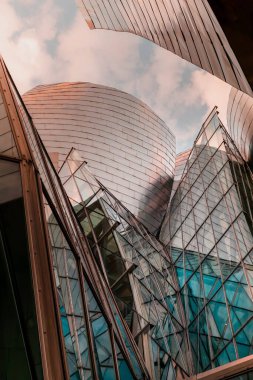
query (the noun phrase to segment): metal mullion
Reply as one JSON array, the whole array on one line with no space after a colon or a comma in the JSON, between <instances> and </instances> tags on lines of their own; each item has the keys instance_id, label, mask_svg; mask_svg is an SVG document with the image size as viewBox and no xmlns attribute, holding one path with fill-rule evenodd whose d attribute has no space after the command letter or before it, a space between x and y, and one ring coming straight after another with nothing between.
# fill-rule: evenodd
<instances>
[{"instance_id":1,"label":"metal mullion","mask_svg":"<svg viewBox=\"0 0 253 380\"><path fill-rule=\"evenodd\" d=\"M125 270L115 282L111 285L111 289L113 289L127 274L131 273L131 270L132 272L135 268L136 267L135 264L132 264L129 268Z\"/></svg>"},{"instance_id":2,"label":"metal mullion","mask_svg":"<svg viewBox=\"0 0 253 380\"><path fill-rule=\"evenodd\" d=\"M99 379L97 367L96 363L95 352L93 335L91 323L90 319L88 306L87 299L85 292L85 284L84 279L83 270L80 258L78 258L77 261L77 266L80 284L80 288L82 304L84 313L84 317L86 328L88 344L88 352L91 364L91 370L94 376L94 380Z\"/></svg>"},{"instance_id":3,"label":"metal mullion","mask_svg":"<svg viewBox=\"0 0 253 380\"><path fill-rule=\"evenodd\" d=\"M206 302L206 301L203 276L202 270L202 266L200 263L193 271L191 278L197 273L199 268L200 280L200 282L202 287L203 295L204 307L202 311L204 310L206 321L208 320L207 315L207 311L205 306ZM207 328L209 332L207 337L209 346L210 356L210 360L213 368L213 364L211 359L213 355L213 352L212 345L210 337L210 328L208 322L207 324ZM195 207L199 200L206 194L206 189L204 192L196 203L192 208L194 224L196 229L196 224ZM200 253L199 240L197 236L197 233L195 233L196 241L197 241L198 253L197 251L198 257L198 262L201 262ZM201 174L200 173L201 180L202 178L202 182L204 185L203 179ZM188 282L189 280L188 278L187 283L185 280L185 286ZM190 197L192 194L192 192L190 192ZM197 162L198 166L199 166L198 160ZM200 315L200 313L197 314ZM206 202L207 204L207 199ZM207 217L206 220L208 219Z\"/></svg>"},{"instance_id":4,"label":"metal mullion","mask_svg":"<svg viewBox=\"0 0 253 380\"><path fill-rule=\"evenodd\" d=\"M168 307L163 304L150 290L148 286L144 284L137 278L138 281L140 281L142 287L143 286L151 296L153 302L155 301L161 305L166 311L167 309L168 314L170 315L171 319L175 321L179 324L182 329L184 329L184 327L171 313ZM143 304L150 304L151 302L151 301L146 301L148 302L143 302ZM144 274L144 278L146 281L146 277ZM163 301L164 299L162 295Z\"/></svg>"},{"instance_id":5,"label":"metal mullion","mask_svg":"<svg viewBox=\"0 0 253 380\"><path fill-rule=\"evenodd\" d=\"M212 367L213 368L215 367L214 363L212 358L213 358L214 355L213 350L211 339L211 334L210 325L211 324L207 323L208 335L207 337L208 339L210 354L210 359ZM206 318L206 321L208 321L207 306L206 308L207 303L206 301L205 292L203 288L204 296L204 306L201 312L204 310ZM206 202L205 201L209 214L208 218L209 217L213 211L217 208L217 204L212 210L210 214L210 212L207 199L206 191L205 190L204 195ZM216 249L216 239L213 227L212 220L210 219L212 231L213 231L213 235L215 243L215 246L214 246ZM202 265L198 265L200 266L198 267L200 271L201 279L203 281ZM220 267L220 262L219 257L217 254L217 260ZM201 179L204 186L204 184L203 177L201 175ZM227 306L228 311L228 315L230 316L228 307ZM215 159L214 162L215 167L216 167L215 163ZM223 197L223 195L221 199L222 201ZM231 324L230 328L232 326L232 322ZM225 165L223 165L222 170L224 166ZM217 176L216 174L215 179ZM198 238L197 241L198 243Z\"/></svg>"},{"instance_id":6,"label":"metal mullion","mask_svg":"<svg viewBox=\"0 0 253 380\"><path fill-rule=\"evenodd\" d=\"M74 327L72 332L75 338L76 346L78 356L79 366L77 367L81 368L83 367L81 355L80 350L79 341L78 337L76 324L75 315L74 309L72 296L71 289L68 277L68 271L66 259L66 251L64 247L63 248L63 255L64 261L63 259L65 272L66 273L65 278L63 275L63 277L66 281L67 291L70 304L70 308L72 316L71 319L72 319L73 327ZM83 372L81 375L83 379Z\"/></svg>"},{"instance_id":7,"label":"metal mullion","mask_svg":"<svg viewBox=\"0 0 253 380\"><path fill-rule=\"evenodd\" d=\"M245 268L244 264L244 260L243 256L241 252L240 245L238 241L237 234L235 230L234 225L235 220L233 220L233 219L230 212L230 208L228 204L227 205L227 201L226 197L222 197L225 201L226 206L230 219L231 226L233 230L234 234L235 240L240 257L241 261L241 266L242 266L245 277L248 283L248 287L251 293L253 300L253 290L251 286L250 281L248 277L248 274ZM218 177L219 183L220 181ZM237 192L238 194L238 191ZM243 210L242 211L243 213ZM236 219L237 221L237 218ZM241 228L240 229L241 231Z\"/></svg>"},{"instance_id":8,"label":"metal mullion","mask_svg":"<svg viewBox=\"0 0 253 380\"><path fill-rule=\"evenodd\" d=\"M98 242L96 235L94 231L93 225L89 214L85 205L84 205L83 209L88 220L90 225L93 238L94 242L95 242L99 258L100 263L103 273L105 279L109 286L109 282L105 266L103 260L102 255ZM75 176L73 176L73 179L80 197L80 199L83 199L78 186L76 182ZM84 233L83 234L84 236Z\"/></svg>"},{"instance_id":9,"label":"metal mullion","mask_svg":"<svg viewBox=\"0 0 253 380\"><path fill-rule=\"evenodd\" d=\"M128 240L123 236L121 236L127 243L129 245L134 249L136 253L140 255L146 262L147 263L150 265L153 270L158 271L157 269L141 252L134 247L132 243L128 242ZM171 287L172 287L175 292L176 290L172 284L171 283ZM142 266L139 263L140 267ZM139 259L138 260L139 262Z\"/></svg>"},{"instance_id":10,"label":"metal mullion","mask_svg":"<svg viewBox=\"0 0 253 380\"><path fill-rule=\"evenodd\" d=\"M215 156L216 152L219 151L220 146L225 142L223 140L218 147L214 152L205 165L201 170L196 178L190 186L186 193L181 199L177 206L178 207L182 202L186 196L190 191L204 171L210 162ZM194 161L188 169L184 176L181 180L177 189L173 197L174 198L180 186L180 185L186 177L193 165L199 157L202 152L206 147L206 144L201 151L198 154ZM227 160L223 166L214 177L213 179L208 186L212 183L215 178L220 172L224 167L229 160L227 158ZM211 137L212 138L213 134Z\"/></svg>"},{"instance_id":11,"label":"metal mullion","mask_svg":"<svg viewBox=\"0 0 253 380\"><path fill-rule=\"evenodd\" d=\"M43 223L43 211L40 203L41 199L38 177L38 170L28 143L27 136L19 113L17 109L17 101L14 97L10 84L11 83L16 92L16 96L19 97L17 90L5 66L4 73L8 79L8 90L10 93L10 105L15 109L16 119L12 119L15 124L14 129L18 139L23 159L20 164L22 187L26 221L27 221L29 253L34 294L37 321L43 372L46 378L54 373L55 375L67 377L67 372L66 363L60 351L62 347L59 341L59 336L55 336L56 332L52 332L51 337L52 346L49 347L48 335L51 327L57 329L57 317L51 314L52 320L46 319L42 321L43 315L46 316L46 312L52 312L49 305L55 301L49 297L51 289L47 284L43 283L43 279L36 268L39 264L43 266L39 268L45 270L44 279L50 279L51 275L51 271L48 265L48 257L46 236L44 236L45 226ZM59 358L62 364L52 363L52 354ZM38 242L38 236L42 236L42 240Z\"/></svg>"},{"instance_id":12,"label":"metal mullion","mask_svg":"<svg viewBox=\"0 0 253 380\"><path fill-rule=\"evenodd\" d=\"M133 367L132 369L130 357L128 351L121 335L121 333L115 318L110 302L107 301L108 296L105 292L106 289L110 295L113 301L114 299L113 294L107 282L105 283L105 287L102 287L103 279L102 275L97 267L96 262L93 261L93 257L89 255L89 260L88 264L90 267L91 263L90 260L92 260L92 273L93 283L87 276L86 280L89 284L90 287L93 292L93 295L98 303L102 311L107 312L107 315L105 312L104 317L107 321L108 325L111 325L112 323L119 336L121 347L123 351L128 362L129 367L131 367L131 371L135 378L135 373ZM143 363L135 349L135 345L134 341L131 337L131 334L128 334L128 327L124 321L121 315L116 302L114 302L114 306L123 326L125 329L126 336L127 336L133 347L136 359L139 364L141 369L145 371L145 366L143 366ZM101 296L101 301L96 297L98 297L94 291L94 284L98 284L97 290ZM111 322L108 316L108 311L110 317L112 320Z\"/></svg>"},{"instance_id":13,"label":"metal mullion","mask_svg":"<svg viewBox=\"0 0 253 380\"><path fill-rule=\"evenodd\" d=\"M118 222L116 222L106 231L105 232L97 241L98 245L99 244L110 234L121 224ZM106 214L105 217L107 218Z\"/></svg>"},{"instance_id":14,"label":"metal mullion","mask_svg":"<svg viewBox=\"0 0 253 380\"><path fill-rule=\"evenodd\" d=\"M222 283L221 287L222 287L224 293L224 297L227 311L228 317L229 322L231 330L233 334L233 341L236 354L237 359L238 358L238 354L236 342L234 338L234 334L233 327L230 314L230 309L228 303L227 297L226 290L224 286L224 282L223 275L221 269L220 256L219 258L218 248L217 251L217 260L219 265L221 276ZM211 227L214 239L215 244L215 248L217 248L217 240L213 226L212 220L210 220L211 222ZM208 204L207 199L206 193L205 192L206 203L209 214L210 216L210 212ZM220 199L222 200L226 199L223 194L223 197ZM202 176L201 177L202 181L202 182L204 186L204 182ZM214 165L216 168L216 162L214 159ZM220 182L219 177L218 175L218 181ZM231 225L230 226L227 230L230 229ZM223 238L225 235L226 234L223 234ZM213 362L213 359L210 360ZM220 183L221 188L222 188L221 184ZM218 206L214 207L217 208L217 207Z\"/></svg>"},{"instance_id":15,"label":"metal mullion","mask_svg":"<svg viewBox=\"0 0 253 380\"><path fill-rule=\"evenodd\" d=\"M110 304L109 302L108 306L110 310L113 319L114 325L114 327L117 332L118 338L117 336L118 340L117 344L121 346L121 350L128 362L128 366L134 377L135 378L136 378L135 373L135 371L131 363L131 359L125 342L120 331L118 324L115 320L115 316ZM129 329L126 323L122 317L118 308L118 306L116 302L114 302L114 306L123 326L124 330L125 328L125 333L130 343L134 350L134 355L136 360L139 365L141 370L146 374L144 368L145 370L145 365L143 366L144 362L140 359L139 353L135 350L135 345L134 340L131 333L129 335ZM110 295L114 301L113 295L111 289L107 290L111 293Z\"/></svg>"},{"instance_id":16,"label":"metal mullion","mask_svg":"<svg viewBox=\"0 0 253 380\"><path fill-rule=\"evenodd\" d=\"M218 292L221 288L220 286L215 292L209 300L208 298L207 304L203 306L203 309L202 307L201 312L203 311L204 307L205 306L206 306L212 301L214 297ZM236 270L240 265L240 263L238 263L238 265L234 267L233 271L232 271L226 279L226 281L230 279L229 278L233 275ZM252 251L252 249L250 249L245 257L247 257ZM191 323L191 325L194 320L195 322L196 317L195 317ZM218 301L214 301L217 302L218 304Z\"/></svg>"},{"instance_id":17,"label":"metal mullion","mask_svg":"<svg viewBox=\"0 0 253 380\"><path fill-rule=\"evenodd\" d=\"M50 276L52 284L53 298L54 303L57 322L58 333L60 341L60 351L63 359L64 367L64 371L68 374L67 361L66 356L64 352L65 347L65 343L63 333L61 321L61 317L59 312L58 293L56 285L54 270L53 259L53 248L51 242L51 237L49 233L48 223L46 219L45 206L44 202L45 198L43 192L41 179L39 179L37 174L38 191L39 195L41 208L44 208L41 213L43 222L42 224L45 236L46 236L46 244L48 249L47 254L50 269Z\"/></svg>"},{"instance_id":18,"label":"metal mullion","mask_svg":"<svg viewBox=\"0 0 253 380\"><path fill-rule=\"evenodd\" d=\"M222 352L224 351L231 342L233 342L233 339L237 337L237 336L253 318L253 316L249 318L240 328L236 333L236 335L229 340L228 341L225 346L221 349L219 353L214 356L213 360L217 360L216 359L221 353Z\"/></svg>"},{"instance_id":19,"label":"metal mullion","mask_svg":"<svg viewBox=\"0 0 253 380\"><path fill-rule=\"evenodd\" d=\"M219 205L222 202L223 198L221 198L211 211L207 216L202 223L197 229L192 237L188 242L184 249L185 250L186 250L188 246L192 241L193 239L203 226L206 222L208 219ZM231 190L234 185L233 183L228 190L224 193L224 196ZM192 211L195 206L195 204L187 216L188 218L188 216ZM178 229L176 232L180 229L183 224L182 222L182 224ZM240 215L242 211L237 215L236 220L239 215ZM201 196L202 199L203 194L204 196L205 190ZM175 233L171 239L172 241L173 237L174 239ZM214 249L212 248L208 254ZM197 200L196 205L198 202ZM216 178L215 176L214 180Z\"/></svg>"}]
</instances>

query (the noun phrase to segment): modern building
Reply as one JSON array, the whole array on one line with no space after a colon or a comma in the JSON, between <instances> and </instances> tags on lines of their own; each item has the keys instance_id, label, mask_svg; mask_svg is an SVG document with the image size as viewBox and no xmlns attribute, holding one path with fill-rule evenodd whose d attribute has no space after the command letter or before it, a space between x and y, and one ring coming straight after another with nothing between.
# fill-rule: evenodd
<instances>
[{"instance_id":1,"label":"modern building","mask_svg":"<svg viewBox=\"0 0 253 380\"><path fill-rule=\"evenodd\" d=\"M177 275L178 283L183 304L194 369L196 373L203 372L249 355L253 353L252 341L253 337L253 300L252 289L253 259L253 220L252 215L253 185L251 172L220 122L215 109L204 124L196 140L186 165L182 179L171 202L167 217L163 224L160 237L169 250Z\"/></svg>"},{"instance_id":2,"label":"modern building","mask_svg":"<svg viewBox=\"0 0 253 380\"><path fill-rule=\"evenodd\" d=\"M59 169L72 147L78 150L84 160L88 162L90 168L96 177L135 215L153 232L157 230L165 213L170 195L174 172L175 158L175 137L165 123L145 104L129 94L109 87L87 83L60 83L55 85L39 86L26 93L23 97L37 129L55 165Z\"/></svg>"},{"instance_id":3,"label":"modern building","mask_svg":"<svg viewBox=\"0 0 253 380\"><path fill-rule=\"evenodd\" d=\"M174 137L166 125L145 105L132 96L111 88L85 83L66 83L37 87L24 96L28 109L19 94L2 59L0 65L0 236L1 319L2 329L0 368L0 379L145 380L249 380L253 373L253 180L248 163L252 133L250 93L250 88L207 1L111 1L83 0L82 4L91 27L130 31L145 37L174 52L225 80L237 89L232 91L230 101L229 124L238 149L219 119L216 107L204 123L191 149L177 156L174 170L175 150Z\"/></svg>"},{"instance_id":4,"label":"modern building","mask_svg":"<svg viewBox=\"0 0 253 380\"><path fill-rule=\"evenodd\" d=\"M251 365L252 341L253 302L251 285L253 244L252 215L251 211L253 182L249 169L219 120L215 109L204 124L192 149L178 155L176 162L176 180L170 205L161 228L160 241L150 234L145 227L106 187L102 182L94 177L82 155L71 148L60 168L59 174L79 223L87 240L88 247L98 270L109 288L129 332L137 345L146 372L151 379L161 379L166 378L170 380L196 378L224 378L227 363L234 362L230 369L231 376L243 371ZM69 279L60 251L53 264L58 277L57 281L62 297ZM79 334L78 325L73 325L72 312L67 313L63 307L63 314L74 329L66 334L67 339ZM49 226L56 238L60 232L55 219L49 211ZM75 349L68 346L68 351L75 360ZM87 352L81 350L82 344L78 349L81 357ZM48 100L46 111L47 118L50 105ZM104 341L101 337L100 342L104 350ZM81 373L85 373L86 368L82 366ZM42 109L39 119L43 120ZM70 149L69 140L66 148Z\"/></svg>"},{"instance_id":5,"label":"modern building","mask_svg":"<svg viewBox=\"0 0 253 380\"><path fill-rule=\"evenodd\" d=\"M107 280L102 274L68 199L67 195L33 124L29 114L2 60L0 64L0 152L1 185L0 196L1 212L0 216L1 246L0 250L1 276L1 341L0 375L2 379L60 379L149 379L150 376L132 335L122 317Z\"/></svg>"}]
</instances>

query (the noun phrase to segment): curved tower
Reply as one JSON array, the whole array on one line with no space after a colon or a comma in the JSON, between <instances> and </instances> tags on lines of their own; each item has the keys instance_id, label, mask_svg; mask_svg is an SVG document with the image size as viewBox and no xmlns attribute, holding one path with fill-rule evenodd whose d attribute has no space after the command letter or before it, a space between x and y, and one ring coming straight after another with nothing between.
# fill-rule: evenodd
<instances>
[{"instance_id":1,"label":"curved tower","mask_svg":"<svg viewBox=\"0 0 253 380\"><path fill-rule=\"evenodd\" d=\"M125 204L128 209L132 212L153 232L158 228L165 212L171 189L175 157L175 138L165 123L146 105L134 97L121 91L104 86L87 83L62 83L36 87L24 95L24 100L33 118L35 124L48 151L53 159L56 167L60 167L72 147L79 151L83 159L87 161L95 176Z\"/></svg>"},{"instance_id":2,"label":"curved tower","mask_svg":"<svg viewBox=\"0 0 253 380\"><path fill-rule=\"evenodd\" d=\"M252 170L253 168L253 98L242 92L232 88L230 94L227 112L227 117L229 130L232 137L244 159L249 163Z\"/></svg>"}]
</instances>

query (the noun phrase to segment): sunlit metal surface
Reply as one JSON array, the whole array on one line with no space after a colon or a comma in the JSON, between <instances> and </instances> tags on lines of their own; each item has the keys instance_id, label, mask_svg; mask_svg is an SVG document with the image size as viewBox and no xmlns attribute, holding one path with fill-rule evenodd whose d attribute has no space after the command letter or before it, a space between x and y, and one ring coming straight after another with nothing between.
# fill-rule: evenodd
<instances>
[{"instance_id":1,"label":"sunlit metal surface","mask_svg":"<svg viewBox=\"0 0 253 380\"><path fill-rule=\"evenodd\" d=\"M60 166L65 158L71 147L78 149L97 177L152 231L156 230L159 226L166 209L170 194L174 169L175 151L175 138L165 123L146 105L132 96L120 91L107 87L86 83L64 83L53 85L36 87L23 96L33 119L47 149L56 165Z\"/></svg>"},{"instance_id":2,"label":"sunlit metal surface","mask_svg":"<svg viewBox=\"0 0 253 380\"><path fill-rule=\"evenodd\" d=\"M105 1L93 0L78 0L79 4L89 28L104 29L128 32L138 35L147 39L176 54L190 62L200 67L237 88L252 95L252 91L228 42L207 0L198 0L194 1L180 0L151 0L109 0Z\"/></svg>"},{"instance_id":3,"label":"sunlit metal surface","mask_svg":"<svg viewBox=\"0 0 253 380\"><path fill-rule=\"evenodd\" d=\"M227 112L227 121L230 133L244 159L249 163L252 170L253 168L253 98L242 92L232 88L230 94Z\"/></svg>"}]
</instances>

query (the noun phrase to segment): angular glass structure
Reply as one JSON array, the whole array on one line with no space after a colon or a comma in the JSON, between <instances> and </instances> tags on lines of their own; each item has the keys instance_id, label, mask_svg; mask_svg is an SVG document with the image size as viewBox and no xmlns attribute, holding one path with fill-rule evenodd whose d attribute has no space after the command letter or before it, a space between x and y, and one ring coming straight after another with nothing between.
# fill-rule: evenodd
<instances>
[{"instance_id":1,"label":"angular glass structure","mask_svg":"<svg viewBox=\"0 0 253 380\"><path fill-rule=\"evenodd\" d=\"M253 308L252 285L253 264L252 205L253 185L251 172L219 120L215 109L203 126L196 140L185 167L183 177L170 204L170 208L162 227L160 238L168 248L177 273L179 291L183 304L194 369L197 374L246 356L252 354L253 324Z\"/></svg>"},{"instance_id":2,"label":"angular glass structure","mask_svg":"<svg viewBox=\"0 0 253 380\"><path fill-rule=\"evenodd\" d=\"M141 380L150 378L146 367L132 335L123 319L108 282L102 275L88 243L84 235L59 178L53 166L28 113L2 60L0 64L0 98L1 102L0 137L1 152L0 156L1 182L0 192L1 200L1 247L0 251L1 271L1 301L5 307L0 318L3 326L1 344L1 377L9 380L14 378L31 379L137 379Z\"/></svg>"},{"instance_id":3,"label":"angular glass structure","mask_svg":"<svg viewBox=\"0 0 253 380\"><path fill-rule=\"evenodd\" d=\"M109 284L114 295L119 308L135 339L153 378L160 379L169 376L173 379L189 372L189 365L187 361L184 331L184 322L181 315L181 301L177 296L177 284L174 270L168 254L159 241L147 231L145 227L90 173L86 163L79 158L76 151L72 150L66 160L59 173L74 209L98 264Z\"/></svg>"}]
</instances>

